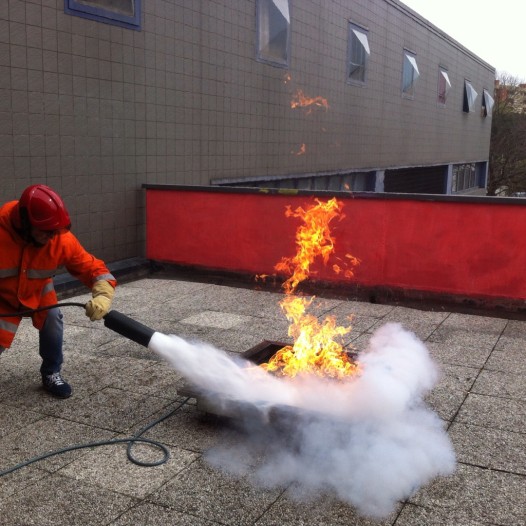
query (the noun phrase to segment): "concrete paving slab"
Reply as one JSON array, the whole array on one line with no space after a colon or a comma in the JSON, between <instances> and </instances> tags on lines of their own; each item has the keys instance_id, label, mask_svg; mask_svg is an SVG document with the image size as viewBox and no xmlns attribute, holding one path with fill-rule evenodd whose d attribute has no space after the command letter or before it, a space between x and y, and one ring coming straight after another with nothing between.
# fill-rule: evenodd
<instances>
[{"instance_id":1,"label":"concrete paving slab","mask_svg":"<svg viewBox=\"0 0 526 526\"><path fill-rule=\"evenodd\" d=\"M250 463L235 422L201 413L193 398L166 419L143 434L162 443L175 453L173 460L159 468L140 468L127 460L123 446L110 446L67 453L0 477L0 524L15 526L59 524L118 526L146 524L219 525L313 525L336 526L340 524L406 526L463 525L524 525L526 466L524 376L526 369L526 322L497 317L459 314L442 309L434 311L340 299L317 297L314 312L321 318L335 314L340 325L344 325L348 314L356 315L354 327L347 337L361 350L366 348L373 330L390 320L411 327L424 342L442 370L442 378L425 400L447 424L459 463L453 476L435 479L405 502L399 503L391 516L377 521L359 516L356 510L330 494L302 501L295 500L293 488L263 489L251 480L256 467ZM63 308L66 323L64 375L73 384L74 394L69 400L56 400L42 390L39 373L38 336L28 319L23 321L12 348L0 358L0 449L3 453L0 470L32 455L64 445L121 436L128 437L168 413L184 400L178 393L186 380L154 353L106 328L103 322L90 322L80 307ZM118 286L114 308L159 331L209 343L232 353L243 352L267 339L288 342L288 323L278 305L283 293L187 280L150 277ZM210 452L225 447L239 455L240 473L226 475L211 460ZM137 452L152 458L158 453L139 447ZM219 323L207 323L207 311L215 313ZM85 302L90 294L82 294L67 300ZM201 325L180 322L194 315Z\"/></svg>"},{"instance_id":2,"label":"concrete paving slab","mask_svg":"<svg viewBox=\"0 0 526 526\"><path fill-rule=\"evenodd\" d=\"M382 318L386 322L393 322L400 323L403 325L409 325L412 323L427 323L435 326L440 326L450 316L450 312L440 311L422 310L400 306L396 306L386 314L386 316Z\"/></svg>"},{"instance_id":3,"label":"concrete paving slab","mask_svg":"<svg viewBox=\"0 0 526 526\"><path fill-rule=\"evenodd\" d=\"M110 430L117 432L126 432L151 415L167 406L167 399L141 395L134 392L120 390L111 387L107 387L88 396L64 400L60 400L61 403L48 406L48 413L62 418L92 426L96 428Z\"/></svg>"},{"instance_id":4,"label":"concrete paving slab","mask_svg":"<svg viewBox=\"0 0 526 526\"><path fill-rule=\"evenodd\" d=\"M499 339L494 350L499 351L504 351L507 353L522 353L526 352L526 337L519 335L514 335L510 336L503 333Z\"/></svg>"},{"instance_id":5,"label":"concrete paving slab","mask_svg":"<svg viewBox=\"0 0 526 526\"><path fill-rule=\"evenodd\" d=\"M256 523L257 526L280 526L284 525L291 526L319 525L334 526L385 526L392 525L401 509L401 505L387 518L383 520L368 519L358 515L352 508L327 495L320 496L315 502L303 501L293 498L287 491L270 507Z\"/></svg>"},{"instance_id":6,"label":"concrete paving slab","mask_svg":"<svg viewBox=\"0 0 526 526\"><path fill-rule=\"evenodd\" d=\"M0 524L7 526L18 526L36 524L40 526L97 526L110 523L137 502L129 497L113 492L103 490L76 480L55 474L48 476L37 481L23 491L0 500Z\"/></svg>"},{"instance_id":7,"label":"concrete paving slab","mask_svg":"<svg viewBox=\"0 0 526 526\"><path fill-rule=\"evenodd\" d=\"M439 368L440 374L440 378L437 384L426 397L425 400L442 419L448 421L452 420L462 405L475 380L478 373L478 369L446 364L441 364Z\"/></svg>"},{"instance_id":8,"label":"concrete paving slab","mask_svg":"<svg viewBox=\"0 0 526 526\"><path fill-rule=\"evenodd\" d=\"M459 411L456 420L463 423L474 424L491 428L504 429L510 431L521 433L526 433L526 401L503 398L496 396L469 394Z\"/></svg>"},{"instance_id":9,"label":"concrete paving slab","mask_svg":"<svg viewBox=\"0 0 526 526\"><path fill-rule=\"evenodd\" d=\"M469 330L441 325L432 333L428 339L429 342L444 344L449 344L464 348L484 350L489 352L495 348L500 334L496 334L492 332L487 333Z\"/></svg>"},{"instance_id":10,"label":"concrete paving slab","mask_svg":"<svg viewBox=\"0 0 526 526\"><path fill-rule=\"evenodd\" d=\"M342 301L327 312L326 314L334 317L339 325L344 326L351 325L355 331L363 332L369 329L377 323L384 316L376 316L369 314L365 314L361 311L365 310L358 307L356 302L350 301Z\"/></svg>"},{"instance_id":11,"label":"concrete paving slab","mask_svg":"<svg viewBox=\"0 0 526 526\"><path fill-rule=\"evenodd\" d=\"M61 470L61 475L71 477L110 491L142 499L157 490L167 482L177 476L180 471L194 462L199 455L176 447L170 447L170 457L167 462L161 465L147 468L133 463L126 460L126 444L117 444L109 446L100 447L85 454L80 458L73 461ZM133 456L143 462L154 462L162 458L161 452L146 445L139 444L133 447ZM128 438L123 435L115 438Z\"/></svg>"},{"instance_id":12,"label":"concrete paving slab","mask_svg":"<svg viewBox=\"0 0 526 526\"><path fill-rule=\"evenodd\" d=\"M92 353L88 354L84 352L76 354L69 352L63 368L64 378L71 384L76 396L83 396L92 394L106 387L113 386L121 380L126 379L132 371L128 370L133 367L128 358L122 357L106 356L102 357ZM153 363L145 360L146 365L150 365Z\"/></svg>"},{"instance_id":13,"label":"concrete paving slab","mask_svg":"<svg viewBox=\"0 0 526 526\"><path fill-rule=\"evenodd\" d=\"M157 362L149 360L142 360L143 366L141 369L140 362L130 370L125 369L124 374L120 374L113 378L111 385L116 388L126 391L133 391L147 395L161 398L165 398L171 401L177 398L178 380L182 379L178 372L167 364L163 362Z\"/></svg>"},{"instance_id":14,"label":"concrete paving slab","mask_svg":"<svg viewBox=\"0 0 526 526\"><path fill-rule=\"evenodd\" d=\"M459 462L509 472L526 475L526 434L505 430L483 427L478 425L464 424L460 422L454 422L449 429L449 435L452 439Z\"/></svg>"},{"instance_id":15,"label":"concrete paving slab","mask_svg":"<svg viewBox=\"0 0 526 526\"><path fill-rule=\"evenodd\" d=\"M88 356L95 356L103 358L107 357L114 358L123 358L133 363L134 360L138 360L154 362L158 362L162 359L150 350L130 340L123 338L118 338L89 351Z\"/></svg>"},{"instance_id":16,"label":"concrete paving slab","mask_svg":"<svg viewBox=\"0 0 526 526\"><path fill-rule=\"evenodd\" d=\"M437 342L431 341L432 335L425 343L433 359L442 364L448 364L475 368L479 369L483 367L491 353L491 349L486 346L478 347L471 347L455 341L445 342Z\"/></svg>"},{"instance_id":17,"label":"concrete paving slab","mask_svg":"<svg viewBox=\"0 0 526 526\"><path fill-rule=\"evenodd\" d=\"M37 368L32 367L25 371L25 375L9 389L0 394L0 403L4 402L14 407L18 407L29 410L37 411L45 415L56 414L60 412L61 408L68 404L72 403L72 399L66 400L58 399L50 396L43 388L40 373Z\"/></svg>"},{"instance_id":18,"label":"concrete paving slab","mask_svg":"<svg viewBox=\"0 0 526 526\"><path fill-rule=\"evenodd\" d=\"M516 338L526 340L526 325L523 321L513 320L507 320L507 323L502 335L506 337Z\"/></svg>"},{"instance_id":19,"label":"concrete paving slab","mask_svg":"<svg viewBox=\"0 0 526 526\"><path fill-rule=\"evenodd\" d=\"M437 325L431 321L419 320L418 318L408 319L401 322L397 322L393 320L387 320L383 318L375 323L376 324L367 330L371 333L378 329L386 323L399 323L406 330L414 333L420 340L425 341L431 337L437 329Z\"/></svg>"},{"instance_id":20,"label":"concrete paving slab","mask_svg":"<svg viewBox=\"0 0 526 526\"><path fill-rule=\"evenodd\" d=\"M100 330L103 327L102 322L91 322L88 320L86 321L92 325L86 327L70 323L69 319L65 318L64 339L64 351L66 360L70 353L86 353L108 343L116 340L117 336L114 332L107 330Z\"/></svg>"},{"instance_id":21,"label":"concrete paving slab","mask_svg":"<svg viewBox=\"0 0 526 526\"><path fill-rule=\"evenodd\" d=\"M233 313L244 314L248 311L254 316L270 319L274 319L281 320L284 316L283 312L280 306L280 302L284 299L285 295L281 293L261 291L254 295L254 290L240 289L236 297L236 301L232 304L228 306L228 311ZM327 301L319 306L319 310L324 312L330 309L335 303Z\"/></svg>"},{"instance_id":22,"label":"concrete paving slab","mask_svg":"<svg viewBox=\"0 0 526 526\"><path fill-rule=\"evenodd\" d=\"M459 512L455 510L445 510L434 508L429 508L418 505L406 504L402 510L396 521L396 526L443 526L447 525L456 526L495 526L495 522L493 522L492 517L487 517L487 520L474 519L465 516L462 510Z\"/></svg>"},{"instance_id":23,"label":"concrete paving slab","mask_svg":"<svg viewBox=\"0 0 526 526\"><path fill-rule=\"evenodd\" d=\"M257 488L247 480L222 473L210 467L200 459L192 464L175 478L158 491L149 496L148 500L155 503L170 506L186 513L225 524L247 525L254 524L265 511L282 494L281 490L268 490Z\"/></svg>"},{"instance_id":24,"label":"concrete paving slab","mask_svg":"<svg viewBox=\"0 0 526 526\"><path fill-rule=\"evenodd\" d=\"M451 328L463 330L468 330L471 332L477 332L488 333L496 335L500 335L506 328L509 322L508 320L497 317L490 317L481 315L477 315L454 313L448 313L441 326L445 328Z\"/></svg>"},{"instance_id":25,"label":"concrete paving slab","mask_svg":"<svg viewBox=\"0 0 526 526\"><path fill-rule=\"evenodd\" d=\"M49 477L49 472L39 469L35 464L10 473L0 478L0 501L1 501L12 495L25 491L26 488L36 483L38 480ZM7 521L12 520L11 512L9 514L9 508L7 508L8 512L3 520L0 516L0 525L1 524L16 524ZM2 519L5 523L1 523Z\"/></svg>"},{"instance_id":26,"label":"concrete paving slab","mask_svg":"<svg viewBox=\"0 0 526 526\"><path fill-rule=\"evenodd\" d=\"M285 322L278 322L272 323L267 320L260 320L254 318L249 322L243 324L238 328L228 330L191 324L171 323L165 327L161 327L160 332L167 334L174 334L185 339L196 342L205 342L223 350L236 353L241 353L249 349L258 344L265 339L269 340L288 341L287 332L287 326Z\"/></svg>"},{"instance_id":27,"label":"concrete paving slab","mask_svg":"<svg viewBox=\"0 0 526 526\"><path fill-rule=\"evenodd\" d=\"M396 308L395 306L375 303L362 302L353 300L344 300L341 305L345 305L345 309L349 309L353 313L357 315L365 316L369 316L375 318L383 318L391 312Z\"/></svg>"},{"instance_id":28,"label":"concrete paving slab","mask_svg":"<svg viewBox=\"0 0 526 526\"><path fill-rule=\"evenodd\" d=\"M0 471L14 465L65 447L77 444L83 444L95 441L111 439L116 434L110 431L106 431L60 418L46 416L32 425L10 434L0 440L2 454L0 460ZM48 471L56 471L73 460L85 454L85 449L51 457L38 463L38 468Z\"/></svg>"},{"instance_id":29,"label":"concrete paving slab","mask_svg":"<svg viewBox=\"0 0 526 526\"><path fill-rule=\"evenodd\" d=\"M0 412L0 439L21 429L45 417L38 412L12 407L4 403Z\"/></svg>"},{"instance_id":30,"label":"concrete paving slab","mask_svg":"<svg viewBox=\"0 0 526 526\"><path fill-rule=\"evenodd\" d=\"M464 524L464 521L472 521L510 526L524 525L525 521L524 510L526 506L526 481L524 477L519 475L486 469L470 465L460 464L452 476L437 479L429 486L421 490L411 498L409 502L428 508L438 508L440 515L445 516L448 524Z\"/></svg>"},{"instance_id":31,"label":"concrete paving slab","mask_svg":"<svg viewBox=\"0 0 526 526\"><path fill-rule=\"evenodd\" d=\"M180 323L195 325L203 327L209 327L223 329L232 329L244 323L249 322L254 318L247 316L240 315L238 314L224 313L213 311L205 310L196 315L191 316L180 320Z\"/></svg>"},{"instance_id":32,"label":"concrete paving slab","mask_svg":"<svg viewBox=\"0 0 526 526\"><path fill-rule=\"evenodd\" d=\"M210 521L193 515L181 513L175 508L157 505L152 503L144 502L131 509L123 514L115 521L111 523L111 526L128 526L132 525L165 526L218 526L219 523Z\"/></svg>"},{"instance_id":33,"label":"concrete paving slab","mask_svg":"<svg viewBox=\"0 0 526 526\"><path fill-rule=\"evenodd\" d=\"M492 352L484 366L486 370L506 372L514 374L526 375L526 361L523 359L526 354L526 350L522 349L506 348L502 348L493 352Z\"/></svg>"},{"instance_id":34,"label":"concrete paving slab","mask_svg":"<svg viewBox=\"0 0 526 526\"><path fill-rule=\"evenodd\" d=\"M498 393L503 397L512 398L522 400L526 400L526 377L521 374L514 374L510 372L493 371L490 370L486 371L481 371L475 382L471 391L477 394L486 394L490 395L494 393Z\"/></svg>"},{"instance_id":35,"label":"concrete paving slab","mask_svg":"<svg viewBox=\"0 0 526 526\"><path fill-rule=\"evenodd\" d=\"M149 438L171 446L176 446L191 451L202 453L215 446L219 443L223 443L233 440L229 434L228 423L216 416L198 411L195 404L189 405L187 404L170 418L160 423L142 435L146 438ZM140 428L150 422L146 421L137 427Z\"/></svg>"}]
</instances>

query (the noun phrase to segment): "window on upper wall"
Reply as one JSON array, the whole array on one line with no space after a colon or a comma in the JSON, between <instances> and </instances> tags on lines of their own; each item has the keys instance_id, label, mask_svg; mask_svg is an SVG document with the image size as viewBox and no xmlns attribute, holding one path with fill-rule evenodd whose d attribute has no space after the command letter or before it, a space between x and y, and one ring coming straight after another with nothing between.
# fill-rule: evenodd
<instances>
[{"instance_id":1,"label":"window on upper wall","mask_svg":"<svg viewBox=\"0 0 526 526\"><path fill-rule=\"evenodd\" d=\"M402 93L404 97L410 98L414 98L415 89L415 85L416 81L420 75L417 64L416 59L416 55L410 51L404 50L403 66L402 79Z\"/></svg>"},{"instance_id":2,"label":"window on upper wall","mask_svg":"<svg viewBox=\"0 0 526 526\"><path fill-rule=\"evenodd\" d=\"M370 51L367 34L366 30L349 22L348 56L348 81L351 83L364 84L366 80L366 73L368 58L370 54Z\"/></svg>"},{"instance_id":3,"label":"window on upper wall","mask_svg":"<svg viewBox=\"0 0 526 526\"><path fill-rule=\"evenodd\" d=\"M257 0L256 7L257 37L257 59L280 67L288 67L289 63L290 33L290 7L289 0Z\"/></svg>"},{"instance_id":4,"label":"window on upper wall","mask_svg":"<svg viewBox=\"0 0 526 526\"><path fill-rule=\"evenodd\" d=\"M492 111L494 104L494 100L493 98L486 89L483 90L482 105L482 110L481 112L483 117L487 117L492 115Z\"/></svg>"},{"instance_id":5,"label":"window on upper wall","mask_svg":"<svg viewBox=\"0 0 526 526\"><path fill-rule=\"evenodd\" d=\"M472 86L471 82L465 80L464 94L463 101L463 111L468 113L475 111L475 102L478 95Z\"/></svg>"},{"instance_id":6,"label":"window on upper wall","mask_svg":"<svg viewBox=\"0 0 526 526\"><path fill-rule=\"evenodd\" d=\"M133 29L140 30L141 14L141 0L64 0L66 13L110 24Z\"/></svg>"},{"instance_id":7,"label":"window on upper wall","mask_svg":"<svg viewBox=\"0 0 526 526\"><path fill-rule=\"evenodd\" d=\"M445 105L448 93L451 87L451 83L446 69L442 67L439 67L438 82L438 92L437 99L439 104Z\"/></svg>"}]
</instances>

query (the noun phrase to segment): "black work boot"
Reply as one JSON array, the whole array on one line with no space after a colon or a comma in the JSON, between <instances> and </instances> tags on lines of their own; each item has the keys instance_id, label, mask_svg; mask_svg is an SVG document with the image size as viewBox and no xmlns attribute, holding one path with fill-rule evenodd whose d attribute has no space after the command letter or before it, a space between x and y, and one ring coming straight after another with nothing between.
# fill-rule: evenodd
<instances>
[{"instance_id":1,"label":"black work boot","mask_svg":"<svg viewBox=\"0 0 526 526\"><path fill-rule=\"evenodd\" d=\"M42 374L42 380L44 388L48 392L53 395L60 398L67 398L71 396L72 392L71 386L63 379L60 372L56 372L49 375Z\"/></svg>"}]
</instances>

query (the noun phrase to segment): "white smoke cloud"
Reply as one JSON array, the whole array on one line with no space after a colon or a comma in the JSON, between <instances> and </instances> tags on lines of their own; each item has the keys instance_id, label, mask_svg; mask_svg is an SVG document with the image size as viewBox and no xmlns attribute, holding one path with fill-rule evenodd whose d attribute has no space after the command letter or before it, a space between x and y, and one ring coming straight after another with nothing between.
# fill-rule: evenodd
<instances>
[{"instance_id":1,"label":"white smoke cloud","mask_svg":"<svg viewBox=\"0 0 526 526\"><path fill-rule=\"evenodd\" d=\"M237 474L251 475L255 483L270 487L278 486L295 488L295 495L306 499L327 492L352 505L362 514L376 518L386 517L399 501L404 499L435 477L452 473L455 468L455 455L450 441L438 416L424 404L423 397L436 384L438 371L424 344L398 324L387 324L374 333L367 348L359 357L362 375L343 381L334 381L318 378L285 379L276 377L241 359L236 359L207 344L188 342L178 337L155 333L148 346L162 356L191 383L228 399L246 402L258 408L259 419L247 418L243 421L244 435L240 436L234 448L218 447L208 452L207 458L215 466Z\"/></svg>"}]
</instances>

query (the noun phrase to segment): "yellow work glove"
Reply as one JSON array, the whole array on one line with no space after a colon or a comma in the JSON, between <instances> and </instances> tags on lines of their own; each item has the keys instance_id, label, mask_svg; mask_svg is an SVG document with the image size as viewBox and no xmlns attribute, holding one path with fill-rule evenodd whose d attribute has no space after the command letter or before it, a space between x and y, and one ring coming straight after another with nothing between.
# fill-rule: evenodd
<instances>
[{"instance_id":1,"label":"yellow work glove","mask_svg":"<svg viewBox=\"0 0 526 526\"><path fill-rule=\"evenodd\" d=\"M96 281L92 288L92 294L93 298L86 304L85 308L87 316L93 321L102 319L110 310L115 290L108 281L100 280L101 281Z\"/></svg>"}]
</instances>

